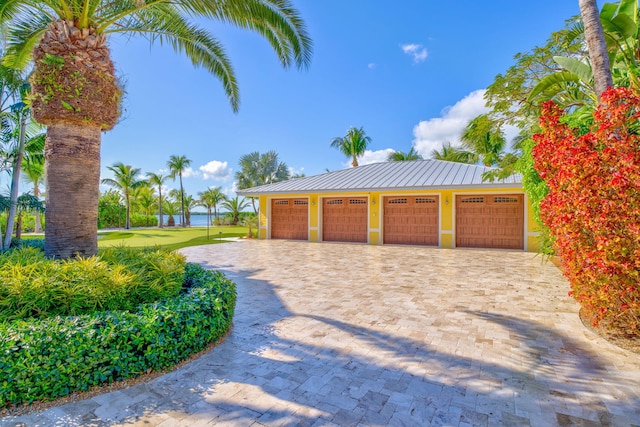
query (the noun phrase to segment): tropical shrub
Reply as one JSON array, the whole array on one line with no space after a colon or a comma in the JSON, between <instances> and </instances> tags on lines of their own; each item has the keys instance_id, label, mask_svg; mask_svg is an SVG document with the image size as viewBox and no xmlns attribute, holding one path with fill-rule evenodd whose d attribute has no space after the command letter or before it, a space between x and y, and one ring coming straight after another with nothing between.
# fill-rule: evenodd
<instances>
[{"instance_id":1,"label":"tropical shrub","mask_svg":"<svg viewBox=\"0 0 640 427\"><path fill-rule=\"evenodd\" d=\"M113 190L109 190L100 195L98 207L98 229L111 228L121 228L125 226L126 220L126 206L122 203L120 194Z\"/></svg>"},{"instance_id":2,"label":"tropical shrub","mask_svg":"<svg viewBox=\"0 0 640 427\"><path fill-rule=\"evenodd\" d=\"M562 122L563 111L553 103L544 103L541 121L542 132L534 137L537 143L533 151L536 168L549 187L549 193L542 202L540 208L542 219L550 228L554 238L556 252L561 257L565 273L571 285L571 293L595 325L601 325L630 336L640 336L640 137L639 133L640 99L627 88L609 89L602 96L600 105L593 115L594 125L591 131L581 135L581 131Z\"/></svg>"},{"instance_id":3,"label":"tropical shrub","mask_svg":"<svg viewBox=\"0 0 640 427\"><path fill-rule=\"evenodd\" d=\"M185 259L181 254L157 249L135 249L122 247L106 249L100 256L67 260L54 260L46 258L41 250L31 247L23 247L0 254L0 321L33 318L42 318L55 315L73 315L88 314L104 310L133 310L140 304L177 295L182 287Z\"/></svg>"},{"instance_id":4,"label":"tropical shrub","mask_svg":"<svg viewBox=\"0 0 640 427\"><path fill-rule=\"evenodd\" d=\"M62 317L58 316L43 319L0 323L0 406L57 398L78 391L139 375L150 370L162 370L204 349L209 343L222 337L231 325L236 299L235 284L219 272L209 271L197 265L186 264L184 282L188 285L182 294L153 303L142 304L133 311L108 311L87 315Z\"/></svg>"},{"instance_id":5,"label":"tropical shrub","mask_svg":"<svg viewBox=\"0 0 640 427\"><path fill-rule=\"evenodd\" d=\"M158 217L154 215L147 216L139 213L131 213L130 218L131 223L131 227L152 227L158 225Z\"/></svg>"}]
</instances>

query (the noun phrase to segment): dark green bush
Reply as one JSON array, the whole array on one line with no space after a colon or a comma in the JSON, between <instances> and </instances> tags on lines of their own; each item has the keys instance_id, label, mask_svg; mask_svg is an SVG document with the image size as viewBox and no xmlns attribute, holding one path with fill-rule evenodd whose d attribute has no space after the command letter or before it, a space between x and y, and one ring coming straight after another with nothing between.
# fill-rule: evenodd
<instances>
[{"instance_id":1,"label":"dark green bush","mask_svg":"<svg viewBox=\"0 0 640 427\"><path fill-rule=\"evenodd\" d=\"M133 310L140 304L176 295L181 291L184 273L185 259L179 253L156 249L136 249L121 247L105 250L100 256L63 261L47 259L42 251L31 247L23 247L0 254L0 320L9 320L85 314L107 310Z\"/></svg>"},{"instance_id":2,"label":"dark green bush","mask_svg":"<svg viewBox=\"0 0 640 427\"><path fill-rule=\"evenodd\" d=\"M156 303L141 304L135 312L121 311L102 312L91 315L60 317L28 321L22 320L0 323L0 407L39 400L55 399L73 392L139 375L151 369L160 370L173 365L204 349L209 343L222 337L231 325L236 299L235 284L219 272L209 271L197 265L187 264L185 271L185 282L190 284L189 291Z\"/></svg>"}]
</instances>

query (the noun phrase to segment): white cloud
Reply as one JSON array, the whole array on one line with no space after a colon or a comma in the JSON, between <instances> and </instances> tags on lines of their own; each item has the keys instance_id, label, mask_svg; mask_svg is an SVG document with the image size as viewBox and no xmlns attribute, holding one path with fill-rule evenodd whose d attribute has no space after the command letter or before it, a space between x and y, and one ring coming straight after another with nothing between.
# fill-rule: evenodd
<instances>
[{"instance_id":1,"label":"white cloud","mask_svg":"<svg viewBox=\"0 0 640 427\"><path fill-rule=\"evenodd\" d=\"M376 151L366 150L364 154L358 157L358 162L359 166L375 163L385 162L390 154L394 152L394 150L390 148L379 150ZM347 167L351 167L352 160L348 160L344 165Z\"/></svg>"},{"instance_id":2,"label":"white cloud","mask_svg":"<svg viewBox=\"0 0 640 427\"><path fill-rule=\"evenodd\" d=\"M416 44L412 43L410 44L405 44L400 46L403 52L408 55L412 56L415 63L424 62L427 58L428 54L427 49L420 44Z\"/></svg>"},{"instance_id":3,"label":"white cloud","mask_svg":"<svg viewBox=\"0 0 640 427\"><path fill-rule=\"evenodd\" d=\"M486 107L484 97L485 89L474 91L455 104L442 110L441 117L433 118L419 122L413 129L414 137L413 144L421 155L426 158L431 157L432 150L441 148L444 142L450 142L453 146L461 144L460 137L468 122L479 115L487 113L491 110ZM519 130L516 126L506 125L503 129L508 144L510 144L512 139L519 134Z\"/></svg>"},{"instance_id":4,"label":"white cloud","mask_svg":"<svg viewBox=\"0 0 640 427\"><path fill-rule=\"evenodd\" d=\"M303 174L304 172L304 167L299 168L297 169L293 167L289 167L288 170L290 176L299 175Z\"/></svg>"},{"instance_id":5,"label":"white cloud","mask_svg":"<svg viewBox=\"0 0 640 427\"><path fill-rule=\"evenodd\" d=\"M433 118L419 122L413 129L414 137L413 144L421 155L426 158L431 157L431 153L433 149L439 149L444 142L449 142L453 145L458 145L460 142L460 136L464 128L470 120L481 114L487 113L489 110L485 105L485 101L483 97L485 90L478 90L471 93L454 105L446 108L441 113L441 117Z\"/></svg>"},{"instance_id":6,"label":"white cloud","mask_svg":"<svg viewBox=\"0 0 640 427\"><path fill-rule=\"evenodd\" d=\"M182 177L184 178L188 178L201 175L199 174L201 173L197 171L190 167L187 168L182 171Z\"/></svg>"},{"instance_id":7,"label":"white cloud","mask_svg":"<svg viewBox=\"0 0 640 427\"><path fill-rule=\"evenodd\" d=\"M225 194L226 197L231 198L235 198L237 194L236 193L237 189L238 191L238 186L237 182L234 181L229 187L225 187L222 189L222 193Z\"/></svg>"},{"instance_id":8,"label":"white cloud","mask_svg":"<svg viewBox=\"0 0 640 427\"><path fill-rule=\"evenodd\" d=\"M202 174L204 179L209 179L219 181L226 181L230 179L232 173L232 169L228 167L228 163L215 160L213 160L198 168Z\"/></svg>"}]
</instances>

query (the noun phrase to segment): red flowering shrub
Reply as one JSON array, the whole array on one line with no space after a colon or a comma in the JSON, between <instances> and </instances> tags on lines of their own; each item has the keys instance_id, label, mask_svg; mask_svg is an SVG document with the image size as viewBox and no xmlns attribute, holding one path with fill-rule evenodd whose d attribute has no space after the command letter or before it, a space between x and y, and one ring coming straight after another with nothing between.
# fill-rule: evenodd
<instances>
[{"instance_id":1,"label":"red flowering shrub","mask_svg":"<svg viewBox=\"0 0 640 427\"><path fill-rule=\"evenodd\" d=\"M556 252L562 259L565 274L571 285L571 295L582 305L583 313L591 318L594 325L601 325L632 336L640 336L640 138L639 134L640 98L625 88L610 89L602 95L601 103L594 115L594 125L591 132L579 137L570 127L561 122L564 112L552 102L544 104L541 119L542 133L533 136L536 143L533 153L535 167L549 186L549 193L541 204L541 217L554 234Z\"/></svg>"}]
</instances>

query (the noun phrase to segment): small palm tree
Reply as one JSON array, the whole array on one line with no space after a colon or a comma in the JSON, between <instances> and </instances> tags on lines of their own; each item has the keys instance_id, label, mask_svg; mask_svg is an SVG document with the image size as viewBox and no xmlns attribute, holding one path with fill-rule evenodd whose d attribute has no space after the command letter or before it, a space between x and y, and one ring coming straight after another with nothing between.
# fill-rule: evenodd
<instances>
[{"instance_id":1,"label":"small palm tree","mask_svg":"<svg viewBox=\"0 0 640 427\"><path fill-rule=\"evenodd\" d=\"M403 161L422 160L423 158L415 149L413 146L407 153L400 151L395 151L389 154L387 161Z\"/></svg>"},{"instance_id":2,"label":"small palm tree","mask_svg":"<svg viewBox=\"0 0 640 427\"><path fill-rule=\"evenodd\" d=\"M357 168L358 164L357 157L362 156L371 142L371 138L367 136L362 127L359 128L351 127L344 137L337 137L333 138L330 145L340 151L346 156L352 159L352 166Z\"/></svg>"},{"instance_id":3,"label":"small palm tree","mask_svg":"<svg viewBox=\"0 0 640 427\"><path fill-rule=\"evenodd\" d=\"M200 197L199 201L201 205L207 209L208 215L208 224L212 225L213 223L211 219L211 211L213 208L215 215L217 225L219 223L217 207L225 198L224 194L221 191L221 187L217 187L213 188L210 188L203 192L197 193Z\"/></svg>"},{"instance_id":4,"label":"small palm tree","mask_svg":"<svg viewBox=\"0 0 640 427\"><path fill-rule=\"evenodd\" d=\"M240 213L250 204L246 199L240 199L238 195L234 198L229 198L225 199L222 203L222 207L227 209L231 217L231 221L232 225L238 225Z\"/></svg>"},{"instance_id":5,"label":"small palm tree","mask_svg":"<svg viewBox=\"0 0 640 427\"><path fill-rule=\"evenodd\" d=\"M133 195L133 204L138 212L143 212L145 216L145 224L147 227L150 226L149 220L152 214L151 213L157 202L157 198L153 194L153 189L147 186L140 186L134 190Z\"/></svg>"},{"instance_id":6,"label":"small palm tree","mask_svg":"<svg viewBox=\"0 0 640 427\"><path fill-rule=\"evenodd\" d=\"M23 171L25 174L24 179L33 185L33 195L38 201L41 195L40 185L44 176L44 157L37 156L27 160L23 165ZM41 216L40 212L35 212L35 219L34 232L41 233L42 229Z\"/></svg>"},{"instance_id":7,"label":"small palm tree","mask_svg":"<svg viewBox=\"0 0 640 427\"><path fill-rule=\"evenodd\" d=\"M504 154L506 143L505 136L498 123L490 118L486 113L473 119L468 123L463 132L461 138L464 148L477 155L482 164L488 167L500 163Z\"/></svg>"},{"instance_id":8,"label":"small palm tree","mask_svg":"<svg viewBox=\"0 0 640 427\"><path fill-rule=\"evenodd\" d=\"M188 227L192 226L191 225L190 221L191 215L191 210L198 206L199 205L199 201L195 199L190 195L185 195L184 198L184 203L185 209L184 213L185 217L185 225Z\"/></svg>"},{"instance_id":9,"label":"small palm tree","mask_svg":"<svg viewBox=\"0 0 640 427\"><path fill-rule=\"evenodd\" d=\"M125 229L130 229L131 225L130 221L131 199L132 193L134 189L147 184L146 181L138 179L140 172L140 168L134 168L130 165L126 165L121 162L118 162L107 168L114 173L114 178L108 178L102 179L102 183L113 187L120 191L124 198L126 210L126 220Z\"/></svg>"},{"instance_id":10,"label":"small palm tree","mask_svg":"<svg viewBox=\"0 0 640 427\"><path fill-rule=\"evenodd\" d=\"M460 163L473 164L477 163L478 159L477 155L460 147L455 147L449 142L444 142L440 150L434 149L431 153L431 157L437 160L441 160Z\"/></svg>"},{"instance_id":11,"label":"small palm tree","mask_svg":"<svg viewBox=\"0 0 640 427\"><path fill-rule=\"evenodd\" d=\"M164 215L163 212L163 206L162 187L163 185L169 177L161 174L155 173L147 173L147 178L150 185L157 187L158 195L158 206L159 220L158 227L163 228Z\"/></svg>"},{"instance_id":12,"label":"small palm tree","mask_svg":"<svg viewBox=\"0 0 640 427\"><path fill-rule=\"evenodd\" d=\"M174 215L178 214L180 208L179 203L173 200L169 199L165 199L163 202L163 208L164 212L168 215L167 226L171 227L175 226L175 220Z\"/></svg>"},{"instance_id":13,"label":"small palm tree","mask_svg":"<svg viewBox=\"0 0 640 427\"><path fill-rule=\"evenodd\" d=\"M171 178L175 180L176 175L179 176L180 188L180 201L182 210L181 211L181 226L184 227L186 226L185 218L184 216L185 208L184 191L182 179L183 173L189 166L191 164L191 160L186 158L186 156L182 156L172 155L167 163L167 167L169 167L171 174Z\"/></svg>"}]
</instances>

